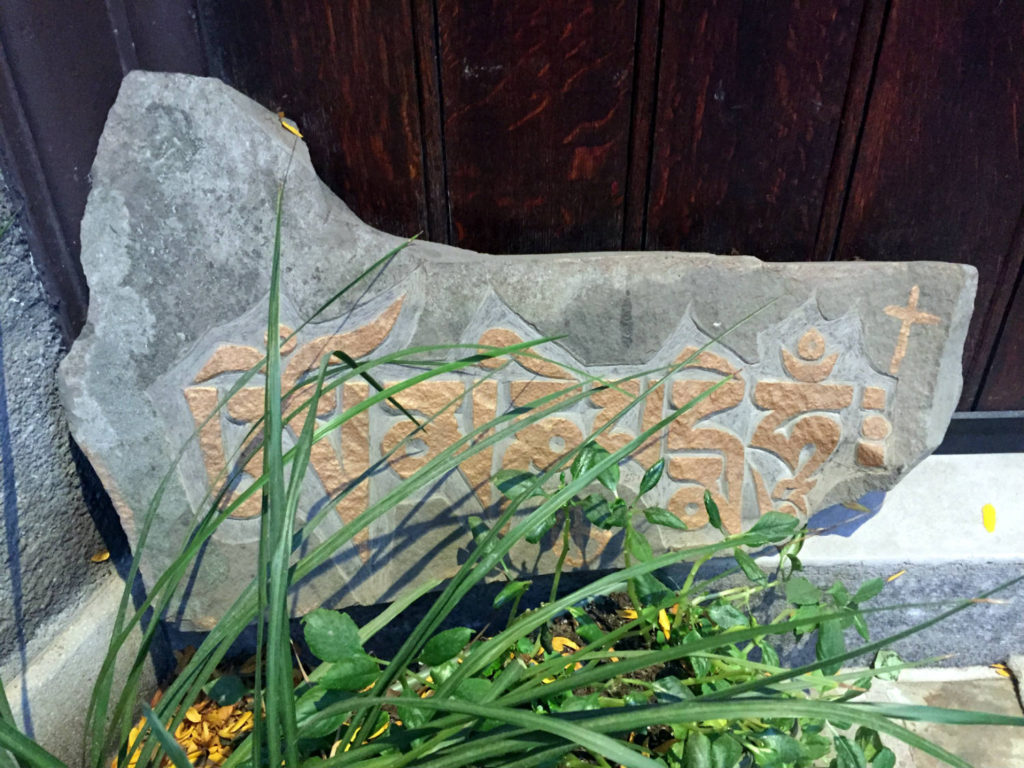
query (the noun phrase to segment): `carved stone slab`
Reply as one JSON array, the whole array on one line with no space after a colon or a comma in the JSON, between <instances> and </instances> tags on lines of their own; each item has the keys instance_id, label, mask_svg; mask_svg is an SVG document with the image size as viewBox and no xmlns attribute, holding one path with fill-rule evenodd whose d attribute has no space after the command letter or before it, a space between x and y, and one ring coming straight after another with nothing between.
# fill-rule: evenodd
<instances>
[{"instance_id":1,"label":"carved stone slab","mask_svg":"<svg viewBox=\"0 0 1024 768\"><path fill-rule=\"evenodd\" d=\"M619 377L680 361L760 306L774 302L668 379L604 439L615 448L728 373L736 375L622 466L633 480L660 456L667 459L667 478L650 497L688 523L686 534L659 528L651 534L665 547L701 542L711 535L700 501L706 488L714 495L727 527L737 531L771 508L806 516L825 506L889 487L938 445L959 396L961 353L975 294L976 274L972 267L933 262L768 264L751 257L668 252L495 256L417 241L369 283L283 347L286 386L297 381L326 351L340 346L355 358L435 343L498 344L565 334L539 350L559 365L519 357L474 389L465 374L421 385L401 397L404 408L426 414L454 400L458 403L358 491L344 497L322 528L329 534L450 443L506 408L572 384L581 369L601 377ZM214 79L134 72L125 79L99 145L82 233L82 259L91 290L88 324L61 367L62 394L74 435L104 480L131 538L166 468L217 401L262 354L276 191L287 176L283 226L283 332L296 327L341 287L402 240L364 225L316 178L303 143L282 127L278 117ZM500 468L541 468L603 423L624 404L626 395L605 389L529 427L458 468L426 499L391 511L295 594L296 614L318 605L385 601L426 572L439 576L454 570L467 537L466 515L486 513L500 499L484 480ZM263 394L258 376L192 441L166 493L142 565L151 580L174 555L211 484L260 412ZM393 407L373 406L316 447L303 501L308 514L394 447L409 431L408 421ZM259 504L249 503L225 523L206 551L177 615L187 627L210 627L254 570ZM576 568L606 567L616 559L621 542L581 521L568 562ZM368 396L368 385L350 382L319 406L323 418ZM537 559L536 548L523 548L514 559L526 569L551 569L557 550ZM258 473L259 454L241 466L240 488ZM377 377L392 382L408 372L383 367Z\"/></svg>"}]
</instances>

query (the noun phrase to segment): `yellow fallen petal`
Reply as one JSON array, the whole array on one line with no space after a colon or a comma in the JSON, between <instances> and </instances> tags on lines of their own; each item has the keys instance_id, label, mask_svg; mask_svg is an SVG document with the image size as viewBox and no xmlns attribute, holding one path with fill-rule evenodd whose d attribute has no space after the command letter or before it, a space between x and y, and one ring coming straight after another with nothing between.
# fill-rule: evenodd
<instances>
[{"instance_id":1,"label":"yellow fallen petal","mask_svg":"<svg viewBox=\"0 0 1024 768\"><path fill-rule=\"evenodd\" d=\"M283 112L279 112L278 114L281 125L291 133L300 138L304 138L295 122L285 116Z\"/></svg>"},{"instance_id":2,"label":"yellow fallen petal","mask_svg":"<svg viewBox=\"0 0 1024 768\"><path fill-rule=\"evenodd\" d=\"M891 582L897 579L906 573L906 569L904 569L897 572L890 576L886 580L887 582Z\"/></svg>"},{"instance_id":3,"label":"yellow fallen petal","mask_svg":"<svg viewBox=\"0 0 1024 768\"><path fill-rule=\"evenodd\" d=\"M994 532L996 523L996 512L995 507L991 504L985 504L982 509L982 513L983 525L988 532Z\"/></svg>"},{"instance_id":4,"label":"yellow fallen petal","mask_svg":"<svg viewBox=\"0 0 1024 768\"><path fill-rule=\"evenodd\" d=\"M554 651L561 653L567 648L573 651L577 651L581 648L574 641L566 637L560 636L554 636L551 641L552 647Z\"/></svg>"},{"instance_id":5,"label":"yellow fallen petal","mask_svg":"<svg viewBox=\"0 0 1024 768\"><path fill-rule=\"evenodd\" d=\"M621 618L632 620L637 618L638 615L635 609L628 608L616 611L616 614Z\"/></svg>"},{"instance_id":6,"label":"yellow fallen petal","mask_svg":"<svg viewBox=\"0 0 1024 768\"><path fill-rule=\"evenodd\" d=\"M1005 677L1012 677L1011 673L1006 665L1001 663L996 663L994 664L988 665L998 674Z\"/></svg>"},{"instance_id":7,"label":"yellow fallen petal","mask_svg":"<svg viewBox=\"0 0 1024 768\"><path fill-rule=\"evenodd\" d=\"M368 740L372 740L376 738L389 729L390 722L385 722L381 727L372 734L370 736Z\"/></svg>"},{"instance_id":8,"label":"yellow fallen petal","mask_svg":"<svg viewBox=\"0 0 1024 768\"><path fill-rule=\"evenodd\" d=\"M101 563L106 561L110 559L110 554L108 550L101 550L91 556L90 560L94 563Z\"/></svg>"},{"instance_id":9,"label":"yellow fallen petal","mask_svg":"<svg viewBox=\"0 0 1024 768\"><path fill-rule=\"evenodd\" d=\"M198 710L194 707L189 707L186 713L185 718L190 722L195 723L199 723L202 719L202 717Z\"/></svg>"},{"instance_id":10,"label":"yellow fallen petal","mask_svg":"<svg viewBox=\"0 0 1024 768\"><path fill-rule=\"evenodd\" d=\"M658 612L658 623L665 637L666 641L670 640L671 624L666 610L663 609Z\"/></svg>"}]
</instances>

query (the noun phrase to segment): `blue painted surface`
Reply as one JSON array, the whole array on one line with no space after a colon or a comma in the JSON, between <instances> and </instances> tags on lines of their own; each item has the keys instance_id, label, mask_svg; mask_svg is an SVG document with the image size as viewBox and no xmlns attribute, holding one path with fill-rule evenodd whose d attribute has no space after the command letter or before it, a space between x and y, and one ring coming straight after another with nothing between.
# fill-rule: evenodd
<instances>
[{"instance_id":1,"label":"blue painted surface","mask_svg":"<svg viewBox=\"0 0 1024 768\"><path fill-rule=\"evenodd\" d=\"M824 509L811 516L808 522L809 529L818 531L821 535L837 535L847 537L851 536L857 529L876 514L881 507L886 495L885 491L873 491L863 495L852 507L845 504L837 504Z\"/></svg>"}]
</instances>

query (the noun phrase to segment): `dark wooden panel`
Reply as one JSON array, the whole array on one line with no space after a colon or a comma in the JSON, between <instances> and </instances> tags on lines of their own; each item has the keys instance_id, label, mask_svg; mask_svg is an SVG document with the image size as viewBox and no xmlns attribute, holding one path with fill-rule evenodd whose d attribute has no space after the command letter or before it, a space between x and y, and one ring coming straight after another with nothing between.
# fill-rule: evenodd
<instances>
[{"instance_id":1,"label":"dark wooden panel","mask_svg":"<svg viewBox=\"0 0 1024 768\"><path fill-rule=\"evenodd\" d=\"M413 0L413 25L417 64L419 102L423 151L423 170L427 225L426 237L431 240L448 243L451 239L447 210L447 187L444 164L444 139L441 110L440 69L439 53L437 49L437 26L436 7L432 0Z\"/></svg>"},{"instance_id":2,"label":"dark wooden panel","mask_svg":"<svg viewBox=\"0 0 1024 768\"><path fill-rule=\"evenodd\" d=\"M204 52L200 43L195 0L119 0L124 4L138 67L146 70L174 72L203 75L207 72ZM114 0L106 0L112 5Z\"/></svg>"},{"instance_id":3,"label":"dark wooden panel","mask_svg":"<svg viewBox=\"0 0 1024 768\"><path fill-rule=\"evenodd\" d=\"M1006 313L976 405L977 410L1024 411L1024 268L1018 277L1014 296Z\"/></svg>"},{"instance_id":4,"label":"dark wooden panel","mask_svg":"<svg viewBox=\"0 0 1024 768\"><path fill-rule=\"evenodd\" d=\"M881 49L889 0L865 0L860 23L836 145L827 181L823 207L814 248L814 260L828 260L834 257L840 225L847 201L852 174L874 81L878 56Z\"/></svg>"},{"instance_id":5,"label":"dark wooden panel","mask_svg":"<svg viewBox=\"0 0 1024 768\"><path fill-rule=\"evenodd\" d=\"M202 0L203 24L215 72L270 109L282 109L300 124L317 171L360 217L372 225L399 235L410 235L427 230L420 118L411 4L407 3L347 0Z\"/></svg>"},{"instance_id":6,"label":"dark wooden panel","mask_svg":"<svg viewBox=\"0 0 1024 768\"><path fill-rule=\"evenodd\" d=\"M84 322L88 291L78 258L80 221L89 187L88 176L108 110L113 103L123 73L104 3L100 0L84 0L69 5L63 0L5 0L0 6L0 125L8 174L25 198L25 213L32 250L51 300L56 304L64 333L70 338L77 334Z\"/></svg>"},{"instance_id":7,"label":"dark wooden panel","mask_svg":"<svg viewBox=\"0 0 1024 768\"><path fill-rule=\"evenodd\" d=\"M637 10L635 3L587 0L503 2L499 0L439 0L438 9L442 71L446 161L453 243L476 250L505 253L603 249L610 250L621 247Z\"/></svg>"},{"instance_id":8,"label":"dark wooden panel","mask_svg":"<svg viewBox=\"0 0 1024 768\"><path fill-rule=\"evenodd\" d=\"M1010 248L1024 201L1024 160L1021 113L1024 96L1024 3L978 3L960 0L937 4L930 0L893 0L836 256L841 259L900 260L927 259L971 263L979 269L980 281L975 313L964 356L965 386L960 408L971 408L1020 266L1021 251Z\"/></svg>"},{"instance_id":9,"label":"dark wooden panel","mask_svg":"<svg viewBox=\"0 0 1024 768\"><path fill-rule=\"evenodd\" d=\"M738 0L666 1L646 247L748 253L770 260L811 259L861 19L862 1Z\"/></svg>"},{"instance_id":10,"label":"dark wooden panel","mask_svg":"<svg viewBox=\"0 0 1024 768\"><path fill-rule=\"evenodd\" d=\"M638 26L635 47L633 104L630 129L628 173L625 194L625 217L622 248L626 250L638 250L644 247L652 149L653 145L654 110L657 91L664 0L640 0L638 7Z\"/></svg>"}]
</instances>

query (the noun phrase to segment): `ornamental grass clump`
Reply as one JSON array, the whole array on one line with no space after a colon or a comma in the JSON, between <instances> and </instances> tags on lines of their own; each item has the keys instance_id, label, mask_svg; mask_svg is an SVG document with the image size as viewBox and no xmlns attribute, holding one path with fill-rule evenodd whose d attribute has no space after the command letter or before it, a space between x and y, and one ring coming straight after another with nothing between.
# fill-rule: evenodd
<instances>
[{"instance_id":1,"label":"ornamental grass clump","mask_svg":"<svg viewBox=\"0 0 1024 768\"><path fill-rule=\"evenodd\" d=\"M620 419L689 359L669 369L606 382L575 371L581 381L511 409L436 453L404 481L319 544L310 537L329 509L442 414L417 419L401 408L402 391L427 380L512 355L534 355L545 339L502 347L428 346L355 361L342 349L323 356L315 373L282 392L279 322L282 190L279 194L267 321L267 354L223 397L220 408L255 375L266 372L264 415L249 437L263 436L263 474L233 500L226 489L211 499L178 558L155 582L134 611L127 588L112 630L111 644L90 704L83 765L154 766L331 766L449 768L468 766L791 767L892 768L896 756L882 741L900 740L955 767L969 764L899 724L900 720L1023 726L1024 718L910 706L860 703L873 678L909 666L890 654L873 668L844 673L842 663L871 653L972 605L971 599L947 605L928 621L881 640L870 640L867 621L882 580L821 590L800 575L799 549L808 533L793 516L770 511L745 533L728 534L710 495L704 495L708 520L723 535L717 542L656 555L638 525L686 527L673 513L642 502L662 478L663 461L648 468L634 496L620 489L619 465L671 422L730 379L724 379L612 452L598 442L614 419L542 472L502 471L493 480L506 501L493 521L466 520L473 544L454 578L415 587L362 627L346 613L317 609L301 620L306 646L318 662L311 670L297 664L290 637L289 590L386 512L417 496L472 456L605 387L626 391L654 375L652 385L629 397ZM164 616L200 550L221 523L255 493L262 503L257 575L153 703L137 721L140 675L158 623L144 625L141 646L119 691L113 688L115 661L145 615ZM416 425L402 442L300 526L299 497L313 445L367 409L387 400ZM565 595L559 591L573 517L621 534L625 566ZM561 547L547 601L525 607L528 584L507 562L512 547L523 541L538 544L553 530ZM483 632L445 623L483 579L505 580L492 605L506 614L505 627ZM19 765L52 768L63 764L19 732L1 695L0 743ZM435 589L429 608L389 659L373 653L371 642L417 600ZM354 378L372 386L367 399L320 423L315 403ZM223 664L237 637L255 622L257 650L245 674L224 674ZM790 668L780 660L780 641L794 634L815 637L815 661ZM164 485L160 487L143 522L127 582L133 584ZM399 364L415 372L397 384L381 385L373 369ZM665 567L690 562L683 585L670 585L659 575ZM733 568L708 579L700 567L713 558L730 558ZM752 555L767 550L779 556L770 573ZM865 644L848 650L846 629L854 628ZM386 265L394 251L369 268L367 276ZM294 446L285 451L282 434L292 434Z\"/></svg>"}]
</instances>

